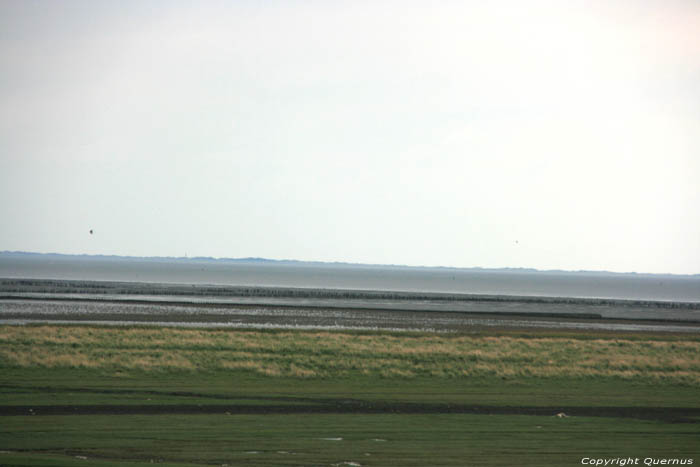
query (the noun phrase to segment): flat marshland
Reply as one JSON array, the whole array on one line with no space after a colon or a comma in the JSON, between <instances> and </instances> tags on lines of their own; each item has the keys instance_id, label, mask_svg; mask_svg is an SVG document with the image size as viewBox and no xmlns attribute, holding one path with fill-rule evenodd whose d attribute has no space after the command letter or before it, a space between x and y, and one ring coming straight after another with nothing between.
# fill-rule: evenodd
<instances>
[{"instance_id":1,"label":"flat marshland","mask_svg":"<svg viewBox=\"0 0 700 467\"><path fill-rule=\"evenodd\" d=\"M579 465L583 457L626 457L700 460L700 338L690 334L487 330L458 333L189 329L158 327L34 326L0 326L0 465L119 465L158 462L171 465Z\"/></svg>"},{"instance_id":2,"label":"flat marshland","mask_svg":"<svg viewBox=\"0 0 700 467\"><path fill-rule=\"evenodd\" d=\"M81 368L105 370L178 371L209 371L245 370L262 376L312 378L332 378L358 376L411 378L416 377L456 378L490 377L505 378L554 377L577 378L603 377L643 381L651 383L676 383L700 386L700 339L626 337L552 336L495 335L405 334L311 331L203 330L199 329L82 327L78 326L5 326L0 329L1 355L4 365L22 368Z\"/></svg>"}]
</instances>

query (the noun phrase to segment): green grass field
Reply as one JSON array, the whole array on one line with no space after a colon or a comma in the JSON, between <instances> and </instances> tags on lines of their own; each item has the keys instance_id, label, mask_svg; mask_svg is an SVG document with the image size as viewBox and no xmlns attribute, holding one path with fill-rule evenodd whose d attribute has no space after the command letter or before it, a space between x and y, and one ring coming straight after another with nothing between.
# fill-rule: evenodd
<instances>
[{"instance_id":1,"label":"green grass field","mask_svg":"<svg viewBox=\"0 0 700 467\"><path fill-rule=\"evenodd\" d=\"M630 334L491 331L467 335L416 333L220 330L67 326L0 326L0 465L183 465L304 466L581 465L581 458L632 458L657 460L700 460L700 338L694 336Z\"/></svg>"}]
</instances>

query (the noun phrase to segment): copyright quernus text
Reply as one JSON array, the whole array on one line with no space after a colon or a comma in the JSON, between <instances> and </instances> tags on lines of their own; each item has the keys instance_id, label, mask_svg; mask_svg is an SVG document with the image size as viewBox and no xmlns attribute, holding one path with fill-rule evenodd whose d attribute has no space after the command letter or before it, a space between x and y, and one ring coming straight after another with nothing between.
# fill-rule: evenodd
<instances>
[{"instance_id":1,"label":"copyright quernus text","mask_svg":"<svg viewBox=\"0 0 700 467\"><path fill-rule=\"evenodd\" d=\"M581 464L599 467L620 467L636 465L654 466L693 465L695 459L691 458L660 458L646 457L644 458L630 457L602 458L588 457L583 457L581 460Z\"/></svg>"}]
</instances>

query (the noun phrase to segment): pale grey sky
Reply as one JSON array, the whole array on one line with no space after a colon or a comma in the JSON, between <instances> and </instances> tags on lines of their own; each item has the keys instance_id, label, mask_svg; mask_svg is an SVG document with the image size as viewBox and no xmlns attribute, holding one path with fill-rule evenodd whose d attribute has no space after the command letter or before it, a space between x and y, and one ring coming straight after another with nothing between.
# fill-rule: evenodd
<instances>
[{"instance_id":1,"label":"pale grey sky","mask_svg":"<svg viewBox=\"0 0 700 467\"><path fill-rule=\"evenodd\" d=\"M154 256L260 257L420 265L551 268L700 274L700 1L381 1L189 2L0 0L0 250Z\"/></svg>"}]
</instances>

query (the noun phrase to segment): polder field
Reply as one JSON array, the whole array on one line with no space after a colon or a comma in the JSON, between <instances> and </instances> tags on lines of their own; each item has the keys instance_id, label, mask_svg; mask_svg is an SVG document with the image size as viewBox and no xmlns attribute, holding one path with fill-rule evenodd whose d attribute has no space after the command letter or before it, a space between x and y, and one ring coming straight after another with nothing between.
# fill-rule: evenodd
<instances>
[{"instance_id":1,"label":"polder field","mask_svg":"<svg viewBox=\"0 0 700 467\"><path fill-rule=\"evenodd\" d=\"M581 465L596 459L637 458L642 466L647 458L656 465L686 465L689 458L700 463L700 337L694 334L492 329L445 333L294 330L200 329L136 326L51 325L0 326L0 464L33 466L110 465L355 466Z\"/></svg>"}]
</instances>

